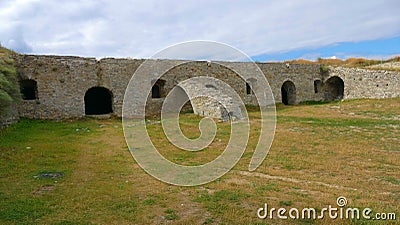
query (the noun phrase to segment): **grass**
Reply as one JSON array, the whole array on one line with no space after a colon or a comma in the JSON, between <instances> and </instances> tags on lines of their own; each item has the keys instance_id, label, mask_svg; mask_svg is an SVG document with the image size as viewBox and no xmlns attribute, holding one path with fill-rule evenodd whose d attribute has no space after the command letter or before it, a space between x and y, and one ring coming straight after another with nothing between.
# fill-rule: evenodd
<instances>
[{"instance_id":1,"label":"grass","mask_svg":"<svg viewBox=\"0 0 400 225\"><path fill-rule=\"evenodd\" d=\"M12 105L18 103L21 99L19 91L19 87L17 79L17 74L16 69L14 66L14 62L12 58L13 52L0 46L0 125L3 119L7 120L11 109Z\"/></svg>"},{"instance_id":2,"label":"grass","mask_svg":"<svg viewBox=\"0 0 400 225\"><path fill-rule=\"evenodd\" d=\"M366 99L316 104L309 103L295 106L277 105L277 124L275 138L267 158L255 172L248 172L247 168L257 141L259 114L255 108L249 110L252 125L249 146L238 164L226 175L208 184L194 187L180 187L162 183L144 172L133 159L126 146L120 121L116 119L100 120L89 119L58 122L24 119L0 132L0 224L226 224L331 224L333 220L261 220L257 218L257 209L267 203L270 208L312 207L320 209L329 205L336 206L336 197L345 196L350 207L371 208L375 212L396 212L400 218L400 121L400 99L373 100ZM210 161L221 153L229 138L230 123L218 123L217 138L207 149L197 152L179 151L168 143L162 133L161 124L150 122L147 126L153 141L165 157L180 164L195 165ZM195 139L199 134L197 123L201 118L188 114L183 114L180 122L184 133ZM365 224L381 224L377 221L363 220L354 222ZM348 220L336 220L340 225L353 222Z\"/></svg>"},{"instance_id":3,"label":"grass","mask_svg":"<svg viewBox=\"0 0 400 225\"><path fill-rule=\"evenodd\" d=\"M176 213L176 210L170 209L166 209L168 210L165 210L166 215L165 216L166 219L169 220L175 220L179 219L179 217Z\"/></svg>"}]
</instances>

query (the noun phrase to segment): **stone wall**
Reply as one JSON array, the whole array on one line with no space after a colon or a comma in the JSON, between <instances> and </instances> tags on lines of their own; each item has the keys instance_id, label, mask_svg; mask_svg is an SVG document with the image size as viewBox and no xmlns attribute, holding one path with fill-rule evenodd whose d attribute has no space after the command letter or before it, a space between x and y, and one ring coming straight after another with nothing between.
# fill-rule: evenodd
<instances>
[{"instance_id":1,"label":"stone wall","mask_svg":"<svg viewBox=\"0 0 400 225\"><path fill-rule=\"evenodd\" d=\"M296 88L296 103L306 101L319 100L321 95L314 93L314 80L323 78L320 72L320 65L291 64L277 63L259 63L258 65L267 78L273 92L274 97L276 102L282 102L281 89L282 86L285 81L289 81L293 82Z\"/></svg>"},{"instance_id":2,"label":"stone wall","mask_svg":"<svg viewBox=\"0 0 400 225\"><path fill-rule=\"evenodd\" d=\"M64 56L43 56L21 55L15 61L17 71L22 79L28 79L37 81L37 99L31 100L23 100L19 110L22 117L52 119L59 119L69 117L82 117L84 113L83 98L86 92L90 87L98 85L99 77L97 73L98 67L98 62L93 58L68 57Z\"/></svg>"},{"instance_id":3,"label":"stone wall","mask_svg":"<svg viewBox=\"0 0 400 225\"><path fill-rule=\"evenodd\" d=\"M37 99L33 100L23 100L19 107L21 117L51 119L76 118L83 117L85 113L84 99L86 91L93 87L104 87L108 89L112 92L113 102L113 110L116 115L121 115L124 92L131 76L136 69L142 62L142 60L114 59L103 59L98 61L94 58L87 58L64 56L50 56L20 55L16 60L16 67L21 79L31 79L37 81Z\"/></svg>"},{"instance_id":4,"label":"stone wall","mask_svg":"<svg viewBox=\"0 0 400 225\"><path fill-rule=\"evenodd\" d=\"M400 97L400 74L394 71L378 70L372 70L360 69L356 68L330 67L329 70L329 77L337 76L341 78L344 82L344 99L370 98L374 98L378 99L383 98L393 98Z\"/></svg>"},{"instance_id":5,"label":"stone wall","mask_svg":"<svg viewBox=\"0 0 400 225\"><path fill-rule=\"evenodd\" d=\"M19 120L19 116L18 109L17 105L14 104L9 107L4 115L0 116L0 129L4 128L12 124L17 122Z\"/></svg>"},{"instance_id":6,"label":"stone wall","mask_svg":"<svg viewBox=\"0 0 400 225\"><path fill-rule=\"evenodd\" d=\"M112 110L115 115L121 116L123 100L126 88L131 77L144 60L130 59L119 59L109 58L101 59L64 56L18 55L15 59L15 65L21 79L29 79L37 81L37 98L33 100L23 100L19 107L19 112L22 117L60 120L66 118L77 118L85 116L85 94L91 87L104 87L110 91L112 98ZM309 65L274 63L257 63L270 85L276 102L283 102L281 87L286 81L294 85L294 93L288 93L294 96L294 103L305 101L313 101L326 99L328 87L333 88L328 85L329 78L337 76L343 80L344 84L343 99L362 98L380 98L399 97L399 74L394 72L341 68L330 68L329 72L322 73L319 65ZM246 94L246 82L251 84L251 88L255 89L264 88L259 81L253 79L247 80L242 79L238 74L244 71L249 74L256 73L251 64L235 62L212 63L201 61L191 61L174 67L161 77L161 94L160 98L147 97L148 102L145 114L155 114L159 113L166 94L180 82L191 77L206 76L214 77L227 83L235 90L246 104L257 104L254 94ZM156 82L150 78L143 79L143 86L138 88L137 92L143 92ZM177 61L167 60L154 60L154 66L162 67ZM320 81L317 93L314 87L315 81ZM225 65L230 65L228 69Z\"/></svg>"}]
</instances>

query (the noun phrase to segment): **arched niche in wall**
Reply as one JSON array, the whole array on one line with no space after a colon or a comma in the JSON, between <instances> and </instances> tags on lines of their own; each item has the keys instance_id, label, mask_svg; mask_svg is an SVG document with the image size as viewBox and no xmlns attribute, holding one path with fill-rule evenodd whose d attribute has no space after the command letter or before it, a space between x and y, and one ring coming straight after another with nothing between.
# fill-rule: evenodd
<instances>
[{"instance_id":1,"label":"arched niche in wall","mask_svg":"<svg viewBox=\"0 0 400 225\"><path fill-rule=\"evenodd\" d=\"M24 79L26 80L22 80L19 82L20 88L21 96L23 100L33 100L38 99L37 81L30 79Z\"/></svg>"},{"instance_id":2,"label":"arched niche in wall","mask_svg":"<svg viewBox=\"0 0 400 225\"><path fill-rule=\"evenodd\" d=\"M165 80L159 79L153 84L151 94L152 99L153 98L158 98L165 97L165 93L166 94L164 90Z\"/></svg>"},{"instance_id":3,"label":"arched niche in wall","mask_svg":"<svg viewBox=\"0 0 400 225\"><path fill-rule=\"evenodd\" d=\"M293 82L288 80L284 82L281 88L282 103L286 105L292 105L296 103L296 88Z\"/></svg>"},{"instance_id":4,"label":"arched niche in wall","mask_svg":"<svg viewBox=\"0 0 400 225\"><path fill-rule=\"evenodd\" d=\"M322 88L322 81L318 79L317 79L315 80L314 81L314 93L320 93Z\"/></svg>"},{"instance_id":5,"label":"arched niche in wall","mask_svg":"<svg viewBox=\"0 0 400 225\"><path fill-rule=\"evenodd\" d=\"M257 80L255 78L250 78L246 80L246 93L247 95L251 95L255 92L253 92L253 88L256 86Z\"/></svg>"}]
</instances>

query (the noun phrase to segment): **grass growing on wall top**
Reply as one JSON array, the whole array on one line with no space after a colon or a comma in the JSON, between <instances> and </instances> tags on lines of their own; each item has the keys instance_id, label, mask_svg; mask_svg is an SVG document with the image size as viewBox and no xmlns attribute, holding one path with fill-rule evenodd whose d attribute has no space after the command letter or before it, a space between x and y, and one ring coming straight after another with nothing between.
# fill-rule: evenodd
<instances>
[{"instance_id":1,"label":"grass growing on wall top","mask_svg":"<svg viewBox=\"0 0 400 225\"><path fill-rule=\"evenodd\" d=\"M339 66L353 68L360 68L374 70L381 70L400 71L400 68L397 66L392 67L392 66L388 67L384 64L391 63L396 63L400 62L400 56L396 56L386 60L367 59L363 58L349 58L345 60L340 59L336 58L337 59L325 58L319 58L315 61L312 61L304 59L287 60L285 63L302 64L320 64L326 66Z\"/></svg>"}]
</instances>

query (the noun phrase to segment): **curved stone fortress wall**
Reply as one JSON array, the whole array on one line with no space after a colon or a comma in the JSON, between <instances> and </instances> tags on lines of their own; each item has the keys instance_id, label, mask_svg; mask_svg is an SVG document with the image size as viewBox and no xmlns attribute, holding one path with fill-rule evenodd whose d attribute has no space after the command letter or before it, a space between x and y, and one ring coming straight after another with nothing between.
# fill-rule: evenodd
<instances>
[{"instance_id":1,"label":"curved stone fortress wall","mask_svg":"<svg viewBox=\"0 0 400 225\"><path fill-rule=\"evenodd\" d=\"M19 112L21 117L48 119L79 118L89 113L88 109L91 105L102 104L103 98L109 98L109 111L116 115L121 116L124 92L131 77L144 60L134 59L121 59L107 58L101 59L64 56L16 55L15 64L20 77L21 92L26 95L35 95L33 96L26 96L19 107ZM361 98L377 98L400 97L399 83L400 77L398 73L394 72L365 70L342 68L331 68L327 71L322 71L320 65L308 65L276 63L257 63L269 82L276 102L282 102L286 104L296 104L303 101L310 101ZM148 103L145 114L159 113L164 98L169 91L178 83L190 77L203 76L211 76L226 82L234 88L247 105L258 104L250 89L261 88L254 79L244 81L235 72L215 63L200 61L192 61L171 69L160 79L156 81L147 80L142 82L150 82L153 86L152 92L148 97ZM232 62L232 67L242 71L250 68L248 63ZM169 64L175 61L167 60L156 60L158 65Z\"/></svg>"}]
</instances>

